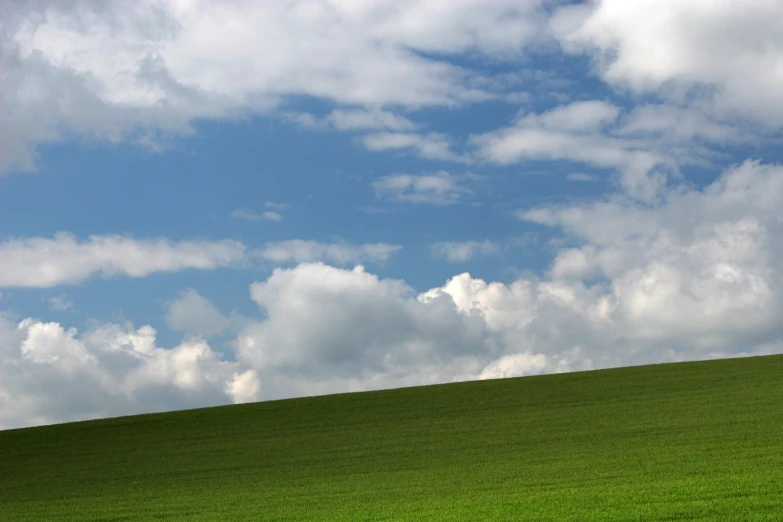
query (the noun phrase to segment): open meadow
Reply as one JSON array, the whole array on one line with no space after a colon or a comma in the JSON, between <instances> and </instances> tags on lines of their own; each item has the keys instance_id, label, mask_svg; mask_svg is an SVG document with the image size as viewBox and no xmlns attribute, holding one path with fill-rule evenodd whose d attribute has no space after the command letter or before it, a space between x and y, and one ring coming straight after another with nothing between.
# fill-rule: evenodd
<instances>
[{"instance_id":1,"label":"open meadow","mask_svg":"<svg viewBox=\"0 0 783 522\"><path fill-rule=\"evenodd\" d=\"M0 432L0 521L25 521L236 520L337 521L607 520L783 520L783 355L659 365L315 397L110 419Z\"/></svg>"}]
</instances>

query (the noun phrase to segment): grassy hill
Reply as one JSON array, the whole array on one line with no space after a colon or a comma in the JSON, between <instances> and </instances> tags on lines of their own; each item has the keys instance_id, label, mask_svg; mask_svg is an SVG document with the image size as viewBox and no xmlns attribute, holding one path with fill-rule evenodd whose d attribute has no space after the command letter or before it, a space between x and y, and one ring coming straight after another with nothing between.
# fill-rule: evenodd
<instances>
[{"instance_id":1,"label":"grassy hill","mask_svg":"<svg viewBox=\"0 0 783 522\"><path fill-rule=\"evenodd\" d=\"M783 355L740 359L661 365L337 395L129 417L0 432L0 521L238 520L408 520L412 521L541 520L783 520Z\"/></svg>"}]
</instances>

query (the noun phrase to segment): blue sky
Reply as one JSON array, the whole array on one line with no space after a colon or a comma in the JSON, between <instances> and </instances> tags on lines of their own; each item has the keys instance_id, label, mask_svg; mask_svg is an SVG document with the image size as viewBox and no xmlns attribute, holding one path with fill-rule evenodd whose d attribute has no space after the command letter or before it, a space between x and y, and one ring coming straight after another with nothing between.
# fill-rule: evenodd
<instances>
[{"instance_id":1,"label":"blue sky","mask_svg":"<svg viewBox=\"0 0 783 522\"><path fill-rule=\"evenodd\" d=\"M469 379L482 379L656 362L781 352L781 271L783 77L782 8L773 2L721 3L708 0L560 2L549 1L237 2L46 3L2 6L2 17L0 145L0 428L195 406Z\"/></svg>"}]
</instances>

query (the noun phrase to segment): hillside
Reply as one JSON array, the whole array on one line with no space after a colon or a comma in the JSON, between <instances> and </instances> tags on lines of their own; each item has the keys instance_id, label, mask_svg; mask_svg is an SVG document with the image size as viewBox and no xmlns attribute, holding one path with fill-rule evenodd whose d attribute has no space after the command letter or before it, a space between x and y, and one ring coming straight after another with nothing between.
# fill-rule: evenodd
<instances>
[{"instance_id":1,"label":"hillside","mask_svg":"<svg viewBox=\"0 0 783 522\"><path fill-rule=\"evenodd\" d=\"M336 395L110 419L0 432L0 517L1 521L244 520L410 520L414 521L469 520L783 520L783 355L660 365Z\"/></svg>"}]
</instances>

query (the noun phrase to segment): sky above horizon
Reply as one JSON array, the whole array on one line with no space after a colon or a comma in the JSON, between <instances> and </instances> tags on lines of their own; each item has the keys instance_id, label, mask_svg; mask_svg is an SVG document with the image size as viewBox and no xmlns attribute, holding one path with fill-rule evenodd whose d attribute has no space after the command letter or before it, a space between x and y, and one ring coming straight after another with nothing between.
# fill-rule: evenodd
<instances>
[{"instance_id":1,"label":"sky above horizon","mask_svg":"<svg viewBox=\"0 0 783 522\"><path fill-rule=\"evenodd\" d=\"M340 392L645 364L783 352L783 3L775 0L607 0L591 2L521 0L57 1L0 2L0 429L121 415Z\"/></svg>"}]
</instances>

